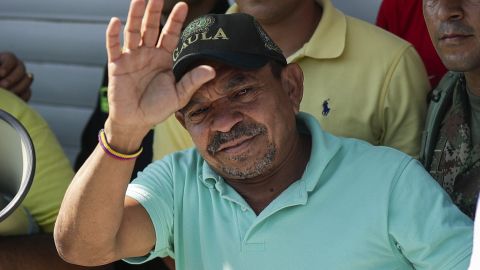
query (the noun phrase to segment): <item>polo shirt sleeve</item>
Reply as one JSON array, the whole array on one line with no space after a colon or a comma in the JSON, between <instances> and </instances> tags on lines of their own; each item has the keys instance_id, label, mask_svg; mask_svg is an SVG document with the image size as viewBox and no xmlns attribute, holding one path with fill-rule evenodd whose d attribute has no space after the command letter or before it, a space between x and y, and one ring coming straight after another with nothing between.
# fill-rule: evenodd
<instances>
[{"instance_id":1,"label":"polo shirt sleeve","mask_svg":"<svg viewBox=\"0 0 480 270\"><path fill-rule=\"evenodd\" d=\"M382 117L383 127L383 138L381 138L382 144L398 149L417 159L420 151L421 135L424 127L427 105L427 95L430 87L425 69L423 63L414 48L410 45L400 52L396 60L389 70L384 83L384 90L385 96L379 112Z\"/></svg>"},{"instance_id":2,"label":"polo shirt sleeve","mask_svg":"<svg viewBox=\"0 0 480 270\"><path fill-rule=\"evenodd\" d=\"M403 170L399 172L392 187L388 211L388 231L393 251L406 259L417 269L444 270L467 270L471 254L473 232L472 221L455 206L445 192L430 176L416 160L411 160Z\"/></svg>"},{"instance_id":3,"label":"polo shirt sleeve","mask_svg":"<svg viewBox=\"0 0 480 270\"><path fill-rule=\"evenodd\" d=\"M155 247L150 253L143 257L137 257L125 259L126 262L134 264L140 264L150 260L156 257L164 257L169 256L174 258L173 239L173 223L174 205L173 190L172 171L169 162L172 159L168 158L150 164L143 172L139 172L138 177L128 186L126 195L138 201L145 209L150 217L154 227L156 238Z\"/></svg>"}]
</instances>

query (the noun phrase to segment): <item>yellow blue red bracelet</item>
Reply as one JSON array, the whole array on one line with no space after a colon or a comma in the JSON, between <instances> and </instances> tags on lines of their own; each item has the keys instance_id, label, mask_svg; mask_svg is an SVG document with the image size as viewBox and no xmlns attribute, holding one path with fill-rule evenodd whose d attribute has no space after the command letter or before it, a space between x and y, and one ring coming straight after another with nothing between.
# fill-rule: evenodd
<instances>
[{"instance_id":1,"label":"yellow blue red bracelet","mask_svg":"<svg viewBox=\"0 0 480 270\"><path fill-rule=\"evenodd\" d=\"M137 158L142 152L143 151L143 147L142 146L139 150L132 154L124 154L117 151L112 148L111 147L108 143L104 129L99 130L98 139L100 145L105 152L112 157L117 159L124 160L129 160Z\"/></svg>"}]
</instances>

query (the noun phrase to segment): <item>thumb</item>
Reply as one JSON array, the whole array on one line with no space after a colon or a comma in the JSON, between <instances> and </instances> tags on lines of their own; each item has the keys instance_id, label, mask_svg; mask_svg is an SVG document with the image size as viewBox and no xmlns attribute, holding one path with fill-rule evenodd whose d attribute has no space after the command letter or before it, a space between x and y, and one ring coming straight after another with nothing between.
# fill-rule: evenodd
<instances>
[{"instance_id":1,"label":"thumb","mask_svg":"<svg viewBox=\"0 0 480 270\"><path fill-rule=\"evenodd\" d=\"M211 80L215 77L215 70L213 67L206 65L201 65L197 67L184 74L184 76L176 83L177 94L179 101L180 108L184 107L188 103L190 99L197 90L204 84Z\"/></svg>"}]
</instances>

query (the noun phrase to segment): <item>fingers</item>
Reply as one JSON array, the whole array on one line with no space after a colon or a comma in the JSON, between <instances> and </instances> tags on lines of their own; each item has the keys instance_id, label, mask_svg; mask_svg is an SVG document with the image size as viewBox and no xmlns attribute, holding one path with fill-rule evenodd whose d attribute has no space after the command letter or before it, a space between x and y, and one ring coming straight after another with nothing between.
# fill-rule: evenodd
<instances>
[{"instance_id":1,"label":"fingers","mask_svg":"<svg viewBox=\"0 0 480 270\"><path fill-rule=\"evenodd\" d=\"M160 29L161 16L162 16L163 1L150 0L147 5L146 11L142 23L142 45L149 47L155 47L156 43L157 43Z\"/></svg>"},{"instance_id":2,"label":"fingers","mask_svg":"<svg viewBox=\"0 0 480 270\"><path fill-rule=\"evenodd\" d=\"M11 70L9 67L10 71L3 76L5 77L0 78L0 86L4 88L9 88L16 84L25 77L27 76L24 64L20 61L15 61L15 65Z\"/></svg>"},{"instance_id":3,"label":"fingers","mask_svg":"<svg viewBox=\"0 0 480 270\"><path fill-rule=\"evenodd\" d=\"M15 63L16 64L10 72L6 74L6 76L0 79L0 87L7 89L12 92L21 97L27 92L30 91L30 86L33 80L33 75L27 73L24 63L22 61L16 60Z\"/></svg>"},{"instance_id":4,"label":"fingers","mask_svg":"<svg viewBox=\"0 0 480 270\"><path fill-rule=\"evenodd\" d=\"M106 33L106 42L108 61L109 63L112 62L116 61L121 55L120 39L120 35L121 21L117 18L112 18L109 23Z\"/></svg>"},{"instance_id":5,"label":"fingers","mask_svg":"<svg viewBox=\"0 0 480 270\"><path fill-rule=\"evenodd\" d=\"M178 43L179 37L188 12L188 6L183 2L178 2L174 7L168 18L166 23L162 30L157 46L159 48L163 48L170 53L174 53L173 52Z\"/></svg>"},{"instance_id":6,"label":"fingers","mask_svg":"<svg viewBox=\"0 0 480 270\"><path fill-rule=\"evenodd\" d=\"M19 97L26 102L28 102L30 100L32 93L30 88L27 89L27 90L22 93Z\"/></svg>"},{"instance_id":7,"label":"fingers","mask_svg":"<svg viewBox=\"0 0 480 270\"><path fill-rule=\"evenodd\" d=\"M200 65L185 74L176 85L177 90L177 94L179 102L180 108L184 107L190 100L192 96L201 86L214 78L216 73L213 67L205 65Z\"/></svg>"},{"instance_id":8,"label":"fingers","mask_svg":"<svg viewBox=\"0 0 480 270\"><path fill-rule=\"evenodd\" d=\"M1 53L0 56L0 80L6 76L17 66L19 61L14 54L10 53L6 52L8 53Z\"/></svg>"},{"instance_id":9,"label":"fingers","mask_svg":"<svg viewBox=\"0 0 480 270\"><path fill-rule=\"evenodd\" d=\"M142 21L145 9L145 2L142 0L132 0L130 7L126 25L124 31L124 49L130 49L128 50L136 49L140 45L141 37L141 29Z\"/></svg>"},{"instance_id":10,"label":"fingers","mask_svg":"<svg viewBox=\"0 0 480 270\"><path fill-rule=\"evenodd\" d=\"M10 53L2 53L0 56L0 87L7 89L21 98L25 101L28 101L31 96L31 91L30 86L33 81L33 76L31 73L27 73L24 63L17 58L14 54Z\"/></svg>"},{"instance_id":11,"label":"fingers","mask_svg":"<svg viewBox=\"0 0 480 270\"><path fill-rule=\"evenodd\" d=\"M14 85L10 86L9 90L14 93L25 101L28 101L31 95L31 91L30 86L33 80L33 75L27 73L23 78Z\"/></svg>"}]
</instances>

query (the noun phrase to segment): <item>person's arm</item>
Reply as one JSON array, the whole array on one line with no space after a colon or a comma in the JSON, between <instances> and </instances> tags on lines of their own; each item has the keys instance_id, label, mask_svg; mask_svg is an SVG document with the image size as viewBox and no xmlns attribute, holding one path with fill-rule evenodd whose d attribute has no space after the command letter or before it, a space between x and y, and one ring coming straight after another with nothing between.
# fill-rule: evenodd
<instances>
[{"instance_id":1,"label":"person's arm","mask_svg":"<svg viewBox=\"0 0 480 270\"><path fill-rule=\"evenodd\" d=\"M33 74L26 72L25 64L12 53L8 52L0 52L0 87L4 88L12 92L27 102L31 96L31 91L30 86L33 81Z\"/></svg>"},{"instance_id":2,"label":"person's arm","mask_svg":"<svg viewBox=\"0 0 480 270\"><path fill-rule=\"evenodd\" d=\"M10 269L47 270L55 269L56 270L66 270L99 269L112 269L112 266L108 265L94 268L87 268L67 263L60 258L55 248L52 234L39 234L37 235L15 236L0 236L0 263L1 269Z\"/></svg>"},{"instance_id":3,"label":"person's arm","mask_svg":"<svg viewBox=\"0 0 480 270\"><path fill-rule=\"evenodd\" d=\"M400 54L389 70L384 84L385 90L385 97L379 112L382 118L383 126L383 135L380 144L392 147L402 151L413 157L418 158L420 150L421 140L421 135L424 127L427 105L427 95L430 87L425 69L423 63L413 47L409 46Z\"/></svg>"},{"instance_id":4,"label":"person's arm","mask_svg":"<svg viewBox=\"0 0 480 270\"><path fill-rule=\"evenodd\" d=\"M467 270L472 250L473 227L472 220L460 211L453 203L441 186L426 172L418 161L411 159L400 173L392 187L388 211L388 235L392 242L392 249L397 249L397 254L402 254L416 269L429 270Z\"/></svg>"},{"instance_id":5,"label":"person's arm","mask_svg":"<svg viewBox=\"0 0 480 270\"><path fill-rule=\"evenodd\" d=\"M143 0L132 0L125 29L123 50L120 44L120 21L117 17L111 20L106 32L109 78L109 86L108 95L110 111L105 126L108 144L117 151L123 153L132 153L137 151L143 138L154 125L163 121L173 113L186 105L193 94L200 86L215 76L214 68L206 66L199 66L188 73L177 83L172 72L172 54L178 42L181 29L187 13L186 3L180 3L175 6L159 36L159 26L163 0L150 0L146 8ZM130 179L135 160L118 160L108 155L101 147L97 147L78 172L68 189L61 207L54 233L57 249L62 257L69 262L82 265L101 265L121 258L143 256L151 250L155 243L155 233L150 219L144 208L136 201L124 196Z\"/></svg>"}]
</instances>

